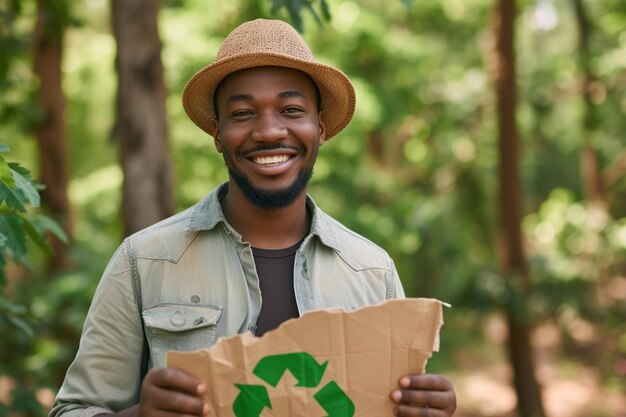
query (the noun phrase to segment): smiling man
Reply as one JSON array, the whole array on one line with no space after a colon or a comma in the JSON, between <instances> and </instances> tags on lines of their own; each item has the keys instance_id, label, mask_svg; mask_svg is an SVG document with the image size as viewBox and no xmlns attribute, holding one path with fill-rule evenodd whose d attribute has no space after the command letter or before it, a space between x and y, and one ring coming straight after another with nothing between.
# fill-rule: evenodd
<instances>
[{"instance_id":1,"label":"smiling man","mask_svg":"<svg viewBox=\"0 0 626 417\"><path fill-rule=\"evenodd\" d=\"M120 416L202 416L212 413L201 397L208 387L184 372L166 367L165 355L168 350L194 350L213 346L219 338L250 331L260 336L285 321L313 309L336 307L351 310L405 295L393 262L384 250L340 224L322 211L305 192L321 145L341 131L352 120L356 96L350 80L339 70L315 61L309 47L292 27L281 21L260 19L242 24L225 39L214 62L200 71L186 85L182 101L187 114L203 130L213 137L216 148L223 156L230 178L195 206L127 238L107 265L86 320L79 349L49 416L91 416L109 414ZM397 389L389 394L397 416L445 417L453 415L457 401L451 382L441 375L407 375L400 378Z\"/></svg>"}]
</instances>

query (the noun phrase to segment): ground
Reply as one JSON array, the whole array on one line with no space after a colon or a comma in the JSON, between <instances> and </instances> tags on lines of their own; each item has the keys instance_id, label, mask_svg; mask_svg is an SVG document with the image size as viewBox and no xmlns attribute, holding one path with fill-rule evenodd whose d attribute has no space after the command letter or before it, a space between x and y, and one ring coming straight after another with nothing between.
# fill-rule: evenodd
<instances>
[{"instance_id":1,"label":"ground","mask_svg":"<svg viewBox=\"0 0 626 417\"><path fill-rule=\"evenodd\" d=\"M573 362L564 362L559 352L560 346L558 333L553 326L545 325L534 330L533 343L537 365L536 375L542 387L542 396L547 417L626 417L626 383L621 383L621 392L616 388L606 387L606 381L602 381L597 370L592 367ZM460 371L450 376L454 380L458 399L458 409L455 417L518 417L515 408L516 395L510 383L512 371L506 360L503 347L495 352L459 354ZM492 316L485 325L485 337L492 342L492 346L503 346L507 325L497 316Z\"/></svg>"}]
</instances>

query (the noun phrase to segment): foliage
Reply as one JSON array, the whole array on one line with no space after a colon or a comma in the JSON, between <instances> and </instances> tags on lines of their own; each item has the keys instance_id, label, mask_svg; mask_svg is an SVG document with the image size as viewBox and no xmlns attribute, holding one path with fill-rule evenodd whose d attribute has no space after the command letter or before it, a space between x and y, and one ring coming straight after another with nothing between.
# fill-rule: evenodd
<instances>
[{"instance_id":1,"label":"foliage","mask_svg":"<svg viewBox=\"0 0 626 417\"><path fill-rule=\"evenodd\" d=\"M302 15L303 10L308 11L315 19L319 25L322 25L322 18L326 21L330 21L330 9L327 0L271 0L271 13L275 15L279 13L283 8L287 10L288 14L293 25L299 32L303 32L304 26ZM314 6L316 3L319 4L319 14Z\"/></svg>"},{"instance_id":2,"label":"foliage","mask_svg":"<svg viewBox=\"0 0 626 417\"><path fill-rule=\"evenodd\" d=\"M10 1L0 1L0 51L0 92L2 96L0 103L0 122L3 126L6 134L11 134L5 130L9 127L16 127L21 130L25 129L41 116L30 98L33 92L33 77L28 67L27 53L31 35L28 29L23 26L24 16L32 12L33 3L16 0Z\"/></svg>"},{"instance_id":3,"label":"foliage","mask_svg":"<svg viewBox=\"0 0 626 417\"><path fill-rule=\"evenodd\" d=\"M49 233L56 235L61 241L66 241L66 235L54 221L43 215L30 212L29 209L38 209L40 202L39 191L42 187L31 178L29 170L15 162L7 162L4 156L0 155L0 330L5 340L12 343L3 343L0 349L0 355L3 359L0 374L17 375L16 380L21 383L13 390L13 411L24 412L34 415L40 412L41 405L32 398L32 393L27 385L20 384L28 377L21 375L22 369L15 369L20 362L12 361L19 352L23 351L23 344L29 345L36 335L32 325L32 312L24 304L14 302L6 292L7 282L6 269L8 262L21 263L27 254L29 240L41 250L49 254L50 250L46 242ZM6 144L0 144L0 152L5 153L11 150ZM0 412L7 408L5 404L0 404Z\"/></svg>"},{"instance_id":4,"label":"foliage","mask_svg":"<svg viewBox=\"0 0 626 417\"><path fill-rule=\"evenodd\" d=\"M38 191L39 187L30 177L30 171L16 163L6 161L4 157L0 155L0 291L6 286L6 276L5 269L8 258L20 263L27 252L27 237L43 251L49 252L50 250L46 243L47 231L51 232L64 241L66 237L62 229L50 219L42 215L34 215L27 213L27 206L35 208L39 207L40 199ZM0 327L7 323L33 336L32 331L22 318L27 313L24 307L13 303L0 292ZM7 152L11 149L5 144L0 144L0 152Z\"/></svg>"},{"instance_id":5,"label":"foliage","mask_svg":"<svg viewBox=\"0 0 626 417\"><path fill-rule=\"evenodd\" d=\"M586 205L576 200L574 194L565 189L555 189L536 213L526 216L524 227L533 251L532 266L535 288L530 304L535 317L553 320L560 328L565 339L564 350L574 357L585 351L587 357L596 357L596 365L604 375L611 375L615 366L626 351L626 346L620 346L620 340L623 336L623 324L626 319L626 305L623 299L626 286L624 275L626 260L626 219L614 220L603 211L592 205ZM594 337L583 337L577 329L585 325L595 328Z\"/></svg>"}]
</instances>

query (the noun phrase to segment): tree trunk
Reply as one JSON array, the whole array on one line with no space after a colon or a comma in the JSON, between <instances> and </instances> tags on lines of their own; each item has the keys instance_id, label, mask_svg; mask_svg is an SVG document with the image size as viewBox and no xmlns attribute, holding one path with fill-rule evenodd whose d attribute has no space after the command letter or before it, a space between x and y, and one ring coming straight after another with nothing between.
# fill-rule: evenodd
<instances>
[{"instance_id":1,"label":"tree trunk","mask_svg":"<svg viewBox=\"0 0 626 417\"><path fill-rule=\"evenodd\" d=\"M495 39L495 49L493 57L493 73L497 98L497 113L499 133L499 190L498 197L500 253L500 265L503 277L520 282L510 282L510 288L521 288L519 296L523 301L530 288L529 278L522 241L521 225L522 209L522 194L519 170L519 141L516 120L516 81L514 39L514 30L516 9L514 0L496 0L492 21ZM534 367L528 319L510 304L506 311L509 327L508 350L514 373L514 385L518 399L518 409L521 417L544 417L544 413L539 386L534 374Z\"/></svg>"},{"instance_id":2,"label":"tree trunk","mask_svg":"<svg viewBox=\"0 0 626 417\"><path fill-rule=\"evenodd\" d=\"M169 152L165 103L166 93L161 56L161 44L158 33L157 19L159 10L159 0L112 0L112 26L117 45L116 67L118 78L117 111L114 131L119 144L119 153L124 176L122 192L122 212L125 236L131 234L173 214L174 210L172 172Z\"/></svg>"},{"instance_id":3,"label":"tree trunk","mask_svg":"<svg viewBox=\"0 0 626 417\"><path fill-rule=\"evenodd\" d=\"M40 81L37 93L37 102L43 113L43 119L35 129L40 158L40 180L46 187L42 192L42 203L50 214L63 228L71 241L73 234L71 209L68 194L68 183L64 113L66 101L62 88L62 78L61 67L64 31L66 23L50 5L47 0L37 0L37 18L34 36L33 49L34 71ZM67 245L51 234L50 243L54 253L49 262L49 270L55 271L67 265Z\"/></svg>"},{"instance_id":4,"label":"tree trunk","mask_svg":"<svg viewBox=\"0 0 626 417\"><path fill-rule=\"evenodd\" d=\"M602 173L596 150L591 137L591 132L596 128L594 104L592 95L596 78L591 68L590 61L589 41L590 35L590 26L583 0L573 0L579 35L579 59L582 75L581 90L585 106L582 131L584 136L581 154L581 176L587 199L591 205L605 211L607 205L605 189Z\"/></svg>"}]
</instances>

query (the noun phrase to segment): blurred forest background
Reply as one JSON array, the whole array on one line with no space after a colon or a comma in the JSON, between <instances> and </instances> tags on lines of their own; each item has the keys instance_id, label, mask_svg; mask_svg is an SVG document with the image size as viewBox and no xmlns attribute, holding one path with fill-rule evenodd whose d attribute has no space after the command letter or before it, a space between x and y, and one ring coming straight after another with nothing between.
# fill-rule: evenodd
<instances>
[{"instance_id":1,"label":"blurred forest background","mask_svg":"<svg viewBox=\"0 0 626 417\"><path fill-rule=\"evenodd\" d=\"M319 60L337 66L350 76L357 90L357 109L352 125L322 148L310 189L318 204L340 221L386 248L395 260L409 296L437 297L454 305L446 311L440 351L430 361L428 371L448 374L455 382L459 400L458 416L531 417L626 417L626 3L622 0L247 0L0 0L0 289L0 416L45 416L76 349L83 321L100 275L123 236L193 204L228 176L220 155L214 151L212 139L193 125L181 107L181 91L192 74L212 61L224 36L246 19L280 17L299 27ZM44 188L38 190L26 169ZM65 230L65 237L49 219Z\"/></svg>"}]
</instances>

